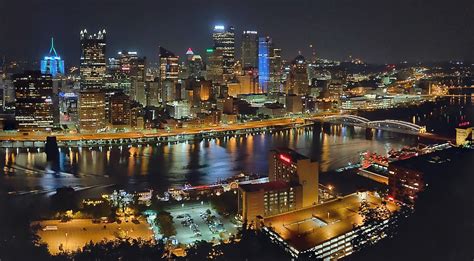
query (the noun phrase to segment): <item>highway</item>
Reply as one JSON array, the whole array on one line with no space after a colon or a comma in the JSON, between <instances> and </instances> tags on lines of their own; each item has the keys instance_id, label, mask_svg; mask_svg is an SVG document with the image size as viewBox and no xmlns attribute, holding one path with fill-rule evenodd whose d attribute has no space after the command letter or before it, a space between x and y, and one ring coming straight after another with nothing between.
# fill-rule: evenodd
<instances>
[{"instance_id":1,"label":"highway","mask_svg":"<svg viewBox=\"0 0 474 261\"><path fill-rule=\"evenodd\" d=\"M10 133L4 132L0 133L0 141L45 141L47 136L56 136L58 141L69 141L92 140L129 139L163 137L179 135L191 135L206 132L214 132L233 131L247 129L268 127L275 126L290 126L294 124L304 124L304 118L281 118L279 119L273 119L228 125L199 127L189 127L172 129L168 131L164 130L150 131L138 131L118 133L79 133L75 134L53 133L32 133L25 135L19 132Z\"/></svg>"}]
</instances>

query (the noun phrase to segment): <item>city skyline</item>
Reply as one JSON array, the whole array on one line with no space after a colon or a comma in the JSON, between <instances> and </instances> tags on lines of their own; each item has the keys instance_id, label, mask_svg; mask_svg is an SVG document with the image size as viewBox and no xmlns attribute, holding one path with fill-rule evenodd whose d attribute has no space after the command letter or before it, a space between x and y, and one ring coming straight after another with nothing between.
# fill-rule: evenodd
<instances>
[{"instance_id":1,"label":"city skyline","mask_svg":"<svg viewBox=\"0 0 474 261\"><path fill-rule=\"evenodd\" d=\"M0 34L11 40L0 42L0 55L12 59L25 59L31 61L38 61L48 47L48 39L54 36L56 46L68 66L77 66L79 62L78 32L85 28L95 31L105 28L108 33L108 57L123 49L136 50L142 55L148 57L150 62L157 61L158 46L164 46L183 57L190 46L196 53L204 54L206 48L212 46L212 30L215 24L235 26L236 40L236 53L239 58L242 32L246 30L256 30L262 35L271 36L283 50L283 57L288 60L294 58L300 50L304 56L310 56L312 51L309 46L311 44L315 47L317 56L330 59L345 60L351 55L371 63L394 63L404 61L441 61L458 60L469 61L474 59L471 49L473 37L467 25L473 19L468 15L472 8L467 0L456 1L458 4L445 4L440 1L419 1L415 3L408 1L381 4L373 1L365 1L354 3L342 0L340 4L316 3L301 0L291 4L280 1L273 1L271 7L267 1L252 3L244 1L241 5L231 4L225 1L212 1L204 5L194 2L188 4L189 8L183 8L181 3L159 3L163 13L155 13L150 10L160 10L156 4L139 1L134 3L119 1L64 3L57 1L50 3L29 3L33 8L22 10L23 4L7 2L0 4L4 10L11 10L2 17L2 24L15 20L16 22L7 27L0 28ZM25 13L27 19L17 20L10 16L21 11ZM87 7L89 14L85 17L79 11ZM55 22L58 17L64 22L59 24ZM291 14L297 15L298 19L293 19ZM46 16L52 12L55 16ZM113 7L113 11L107 11Z\"/></svg>"}]
</instances>

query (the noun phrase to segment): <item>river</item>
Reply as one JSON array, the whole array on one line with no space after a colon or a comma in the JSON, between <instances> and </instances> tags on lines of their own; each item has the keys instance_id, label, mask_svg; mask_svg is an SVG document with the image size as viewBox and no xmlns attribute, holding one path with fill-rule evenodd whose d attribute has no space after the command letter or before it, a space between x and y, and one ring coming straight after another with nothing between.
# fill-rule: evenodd
<instances>
[{"instance_id":1,"label":"river","mask_svg":"<svg viewBox=\"0 0 474 261\"><path fill-rule=\"evenodd\" d=\"M206 140L191 141L174 144L155 144L147 146L82 148L61 149L58 163L52 164L47 162L45 153L23 149L0 149L0 156L3 173L0 177L0 188L9 191L28 191L32 190L53 191L57 188L65 186L103 188L112 184L128 189L137 189L152 188L161 191L171 186L180 186L187 182L193 185L209 184L232 176L242 171L260 174L265 177L268 167L267 160L268 150L277 147L289 147L320 162L320 172L324 173L346 165L358 161L360 152L368 150L378 153L385 153L391 149L398 149L404 146L418 144L418 139L414 136L377 130L372 137L366 137L365 129L335 125L330 130L322 131L318 128L307 128L286 130L273 133L263 133L245 136L228 137ZM447 100L414 108L366 112L359 114L372 120L385 118L411 121L421 125L426 125L428 130L445 135L454 136L454 128L459 122L468 121L474 122L474 109L470 99Z\"/></svg>"}]
</instances>

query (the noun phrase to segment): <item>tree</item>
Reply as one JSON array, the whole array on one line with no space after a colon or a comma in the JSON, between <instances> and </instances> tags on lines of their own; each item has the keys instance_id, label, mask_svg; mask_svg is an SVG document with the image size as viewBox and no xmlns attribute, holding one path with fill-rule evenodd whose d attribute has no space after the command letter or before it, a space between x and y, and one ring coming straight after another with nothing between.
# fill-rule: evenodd
<instances>
[{"instance_id":1,"label":"tree","mask_svg":"<svg viewBox=\"0 0 474 261\"><path fill-rule=\"evenodd\" d=\"M164 211L159 211L155 220L156 225L159 227L160 232L163 236L168 238L169 237L176 235L176 228L174 227L174 223L173 218L169 212Z\"/></svg>"}]
</instances>

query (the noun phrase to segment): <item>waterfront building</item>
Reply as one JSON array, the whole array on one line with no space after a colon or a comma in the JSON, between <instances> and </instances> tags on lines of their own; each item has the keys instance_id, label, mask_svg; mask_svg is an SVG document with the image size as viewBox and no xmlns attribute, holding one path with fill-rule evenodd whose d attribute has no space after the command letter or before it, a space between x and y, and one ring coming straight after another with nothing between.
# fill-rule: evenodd
<instances>
[{"instance_id":1,"label":"waterfront building","mask_svg":"<svg viewBox=\"0 0 474 261\"><path fill-rule=\"evenodd\" d=\"M313 260L336 260L350 255L360 250L364 244L368 244L369 240L362 240L370 236L374 236L375 240L370 242L374 243L386 236L391 226L395 225L400 216L396 212L399 208L394 202L387 202L370 192L359 192L318 205L268 217L260 216L257 221L257 227L268 237L270 241L282 248L294 259ZM370 206L384 209L384 217L381 222L369 224L363 224L363 217L358 213L362 202L367 202Z\"/></svg>"},{"instance_id":2,"label":"waterfront building","mask_svg":"<svg viewBox=\"0 0 474 261\"><path fill-rule=\"evenodd\" d=\"M116 92L111 96L109 101L110 107L109 111L110 115L109 118L109 122L113 128L126 128L130 127L130 101L129 96L121 92Z\"/></svg>"},{"instance_id":3,"label":"waterfront building","mask_svg":"<svg viewBox=\"0 0 474 261\"><path fill-rule=\"evenodd\" d=\"M449 148L443 150L437 151L419 156L393 162L389 163L388 172L389 197L395 200L410 204L414 204L417 198L419 192L424 191L432 179L434 179L436 175L443 175L449 172L454 167L453 162L463 153L463 149L453 148Z\"/></svg>"},{"instance_id":4,"label":"waterfront building","mask_svg":"<svg viewBox=\"0 0 474 261\"><path fill-rule=\"evenodd\" d=\"M25 73L13 75L13 85L15 89L15 118L18 130L23 131L51 131L53 127L54 116L53 93L53 84L51 74L43 74L39 71L26 71Z\"/></svg>"},{"instance_id":5,"label":"waterfront building","mask_svg":"<svg viewBox=\"0 0 474 261\"><path fill-rule=\"evenodd\" d=\"M96 132L105 128L106 124L106 109L105 93L98 89L87 89L81 91L79 95L79 130L82 132Z\"/></svg>"},{"instance_id":6,"label":"waterfront building","mask_svg":"<svg viewBox=\"0 0 474 261\"><path fill-rule=\"evenodd\" d=\"M222 25L216 25L213 30L212 37L214 44L214 50L222 52L222 61L223 77L224 81L229 81L232 77L234 72L235 56L235 35L233 26L226 27Z\"/></svg>"},{"instance_id":7,"label":"waterfront building","mask_svg":"<svg viewBox=\"0 0 474 261\"><path fill-rule=\"evenodd\" d=\"M188 102L189 101L174 101L166 105L166 109L171 117L175 119L191 118L190 117L190 106Z\"/></svg>"},{"instance_id":8,"label":"waterfront building","mask_svg":"<svg viewBox=\"0 0 474 261\"><path fill-rule=\"evenodd\" d=\"M95 34L89 34L86 29L80 32L81 51L80 64L80 85L82 90L89 89L99 89L104 87L106 72L106 33L105 29Z\"/></svg>"},{"instance_id":9,"label":"waterfront building","mask_svg":"<svg viewBox=\"0 0 474 261\"><path fill-rule=\"evenodd\" d=\"M310 207L318 204L319 166L317 162L313 162L308 158L292 150L285 148L281 148L270 151L269 156L269 165L268 182L253 184L255 183L243 184L239 184L239 213L244 221L255 222L260 218L297 210L301 208Z\"/></svg>"},{"instance_id":10,"label":"waterfront building","mask_svg":"<svg viewBox=\"0 0 474 261\"><path fill-rule=\"evenodd\" d=\"M302 113L303 111L303 104L302 97L298 95L292 94L287 94L286 96L285 103L286 109L288 113Z\"/></svg>"},{"instance_id":11,"label":"waterfront building","mask_svg":"<svg viewBox=\"0 0 474 261\"><path fill-rule=\"evenodd\" d=\"M48 55L44 56L43 60L41 60L41 73L44 74L51 74L53 78L54 76L55 78L58 74L62 75L65 75L65 71L64 62L61 58L57 53L54 47L54 40L55 39L51 38L51 46Z\"/></svg>"},{"instance_id":12,"label":"waterfront building","mask_svg":"<svg viewBox=\"0 0 474 261\"><path fill-rule=\"evenodd\" d=\"M244 71L249 69L256 68L257 68L258 64L258 58L259 44L258 42L259 40L257 31L243 31L242 37L241 54L241 62L242 68Z\"/></svg>"},{"instance_id":13,"label":"waterfront building","mask_svg":"<svg viewBox=\"0 0 474 261\"><path fill-rule=\"evenodd\" d=\"M271 52L273 48L272 45L272 41L270 37L260 37L258 41L258 74L259 90L263 93L267 93L269 90L270 77L271 63Z\"/></svg>"}]
</instances>

